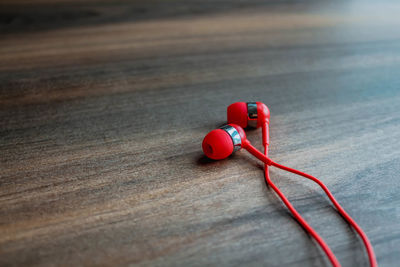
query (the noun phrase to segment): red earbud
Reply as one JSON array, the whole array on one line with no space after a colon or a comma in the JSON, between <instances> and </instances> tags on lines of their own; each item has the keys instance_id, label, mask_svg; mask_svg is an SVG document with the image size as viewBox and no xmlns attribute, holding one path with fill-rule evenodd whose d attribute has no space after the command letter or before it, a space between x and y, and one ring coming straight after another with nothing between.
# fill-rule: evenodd
<instances>
[{"instance_id":1,"label":"red earbud","mask_svg":"<svg viewBox=\"0 0 400 267\"><path fill-rule=\"evenodd\" d=\"M203 140L202 146L204 154L211 159L218 160L226 158L241 148L245 149L257 158L268 164L272 161L271 160L251 145L247 138L243 128L238 125L234 124L228 124L223 126L218 129L213 130L207 134Z\"/></svg>"},{"instance_id":2,"label":"red earbud","mask_svg":"<svg viewBox=\"0 0 400 267\"><path fill-rule=\"evenodd\" d=\"M233 123L238 125L244 128L250 127L257 128L262 127L262 138L264 147L269 145L269 127L270 113L268 107L264 103L260 102L236 102L227 107L227 119L228 123Z\"/></svg>"},{"instance_id":3,"label":"red earbud","mask_svg":"<svg viewBox=\"0 0 400 267\"><path fill-rule=\"evenodd\" d=\"M205 155L211 159L218 160L226 158L234 152L238 150L242 147L243 141L241 140L247 140L244 130L239 126L235 124L229 124L223 126L218 129L213 130L206 135L203 141L202 146Z\"/></svg>"}]
</instances>

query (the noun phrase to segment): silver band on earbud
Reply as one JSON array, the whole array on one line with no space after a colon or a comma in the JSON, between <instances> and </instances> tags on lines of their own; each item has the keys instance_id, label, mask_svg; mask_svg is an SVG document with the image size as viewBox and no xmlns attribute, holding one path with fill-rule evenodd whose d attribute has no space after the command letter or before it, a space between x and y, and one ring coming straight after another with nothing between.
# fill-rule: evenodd
<instances>
[{"instance_id":1,"label":"silver band on earbud","mask_svg":"<svg viewBox=\"0 0 400 267\"><path fill-rule=\"evenodd\" d=\"M257 121L258 117L257 108L257 103L255 102L247 102L247 103L248 126L255 128L257 127Z\"/></svg>"},{"instance_id":2,"label":"silver band on earbud","mask_svg":"<svg viewBox=\"0 0 400 267\"><path fill-rule=\"evenodd\" d=\"M241 148L241 139L240 135L236 129L235 127L228 125L224 125L219 128L227 132L230 136L233 142L234 149L233 152L235 152Z\"/></svg>"}]
</instances>

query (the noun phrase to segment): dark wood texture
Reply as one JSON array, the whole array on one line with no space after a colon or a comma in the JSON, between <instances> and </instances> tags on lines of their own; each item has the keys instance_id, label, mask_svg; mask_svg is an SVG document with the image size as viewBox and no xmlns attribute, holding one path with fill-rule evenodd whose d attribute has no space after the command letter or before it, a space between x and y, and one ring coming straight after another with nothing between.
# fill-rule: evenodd
<instances>
[{"instance_id":1,"label":"dark wood texture","mask_svg":"<svg viewBox=\"0 0 400 267\"><path fill-rule=\"evenodd\" d=\"M2 0L0 6L0 266L51 265L78 265L201 266L206 265L221 266L329 266L322 252L289 214L274 193L265 186L261 164L242 150L226 160L215 162L202 157L201 142L205 134L225 121L226 107L236 101L263 101L271 110L271 155L276 161L311 173L326 183L346 210L364 229L372 241L380 266L397 266L400 260L400 4L396 2L359 1L337 2L305 1L290 3L279 1L112 1L44 0L38 1ZM305 179L272 169L273 180L289 197L296 207L329 244L344 266L364 266L368 263L361 241L330 205L320 189ZM248 131L249 139L260 148L260 131Z\"/></svg>"}]
</instances>

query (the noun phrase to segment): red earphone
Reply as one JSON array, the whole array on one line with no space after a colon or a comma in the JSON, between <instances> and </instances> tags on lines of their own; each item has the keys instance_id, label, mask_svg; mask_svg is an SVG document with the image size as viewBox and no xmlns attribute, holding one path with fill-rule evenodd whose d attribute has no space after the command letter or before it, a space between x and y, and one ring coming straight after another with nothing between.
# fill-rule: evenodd
<instances>
[{"instance_id":1,"label":"red earphone","mask_svg":"<svg viewBox=\"0 0 400 267\"><path fill-rule=\"evenodd\" d=\"M237 102L230 105L227 110L228 124L212 131L206 135L203 141L202 146L205 155L211 159L218 160L226 158L239 149L243 148L258 159L265 163L265 177L268 184L278 195L297 220L305 229L314 238L324 251L331 262L333 266L337 267L341 265L327 244L319 235L301 216L294 208L288 199L270 179L268 170L268 166L273 166L291 172L309 179L315 182L322 188L338 211L343 217L356 231L362 239L367 251L371 267L377 266L375 255L371 244L363 230L358 225L345 211L340 205L326 186L318 179L306 173L285 166L277 163L268 158L269 132L269 121L270 115L268 107L264 104L260 102ZM263 144L265 149L264 154L258 150L247 140L245 132L243 128L250 127L263 127Z\"/></svg>"},{"instance_id":2,"label":"red earphone","mask_svg":"<svg viewBox=\"0 0 400 267\"><path fill-rule=\"evenodd\" d=\"M270 113L268 107L264 103L258 102L236 102L227 107L227 120L228 124L233 123L245 128L249 127L258 128L262 127L262 138L263 146L269 146L269 127Z\"/></svg>"}]
</instances>

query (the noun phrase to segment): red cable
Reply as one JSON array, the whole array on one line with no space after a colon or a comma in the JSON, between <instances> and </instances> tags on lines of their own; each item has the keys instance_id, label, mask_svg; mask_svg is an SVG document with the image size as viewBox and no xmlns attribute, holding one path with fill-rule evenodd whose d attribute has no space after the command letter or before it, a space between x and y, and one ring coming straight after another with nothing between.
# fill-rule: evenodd
<instances>
[{"instance_id":1,"label":"red cable","mask_svg":"<svg viewBox=\"0 0 400 267\"><path fill-rule=\"evenodd\" d=\"M325 192L331 201L338 211L353 228L354 228L361 238L366 248L368 254L370 265L372 267L377 267L377 262L374 253L373 248L368 238L361 228L345 211L335 199L332 194L329 190L321 181L314 177L308 174L289 167L284 166L274 162L272 160L252 146L248 140L246 140L242 143L242 147L244 148L253 155L264 163L298 175L300 175L313 181L317 183Z\"/></svg>"},{"instance_id":2,"label":"red cable","mask_svg":"<svg viewBox=\"0 0 400 267\"><path fill-rule=\"evenodd\" d=\"M270 165L287 171L302 176L311 180L318 184L324 191L338 211L353 228L354 228L361 238L366 248L368 254L370 265L372 267L376 267L377 263L374 252L373 248L367 236L363 231L361 227L352 219L340 205L326 186L319 180L315 177L308 174L286 166L270 161Z\"/></svg>"},{"instance_id":3,"label":"red cable","mask_svg":"<svg viewBox=\"0 0 400 267\"><path fill-rule=\"evenodd\" d=\"M334 254L329 247L325 242L319 235L307 222L297 211L286 197L275 184L271 181L269 174L268 165L266 162L265 167L265 179L269 186L273 189L283 202L295 218L301 225L317 242L326 254L328 258L334 267L339 267L341 266ZM268 145L265 145L264 153L268 158Z\"/></svg>"}]
</instances>

